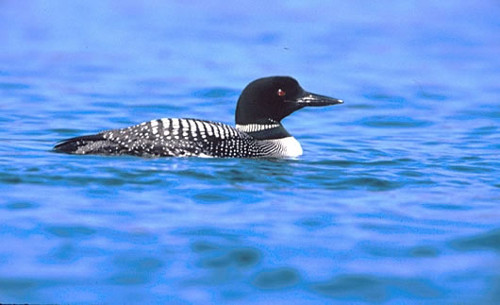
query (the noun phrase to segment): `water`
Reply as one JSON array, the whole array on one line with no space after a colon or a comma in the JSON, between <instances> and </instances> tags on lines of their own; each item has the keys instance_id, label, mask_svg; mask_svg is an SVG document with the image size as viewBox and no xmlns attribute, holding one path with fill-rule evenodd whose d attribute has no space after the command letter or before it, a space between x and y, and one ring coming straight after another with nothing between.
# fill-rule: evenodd
<instances>
[{"instance_id":1,"label":"water","mask_svg":"<svg viewBox=\"0 0 500 305\"><path fill-rule=\"evenodd\" d=\"M227 0L200 4L123 1L0 1L0 303L118 304L147 303L190 304L498 304L500 300L500 84L500 7L497 2L429 1L358 1L354 2L294 1L275 3L254 0L228 4ZM346 100L344 105L302 110L285 119L284 125L303 144L304 156L294 160L145 159L130 157L73 156L52 153L50 149L58 140L110 128L118 128L160 117L194 117L232 123L236 100L241 89L252 79L275 74L296 76L306 90Z\"/></svg>"}]
</instances>

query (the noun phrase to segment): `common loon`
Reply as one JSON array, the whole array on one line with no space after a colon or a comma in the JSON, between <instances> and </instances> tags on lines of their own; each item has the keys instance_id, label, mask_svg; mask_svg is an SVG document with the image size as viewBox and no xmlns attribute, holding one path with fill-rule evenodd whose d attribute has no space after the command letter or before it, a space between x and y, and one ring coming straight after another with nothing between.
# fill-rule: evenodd
<instances>
[{"instance_id":1,"label":"common loon","mask_svg":"<svg viewBox=\"0 0 500 305\"><path fill-rule=\"evenodd\" d=\"M234 127L221 123L188 118L183 119L171 118L158 119L125 128L105 131L92 135L86 135L65 140L59 143L54 147L54 151L73 154L130 155L146 157L157 157L170 156L183 157L187 156L210 157L271 158L294 157L300 156L303 152L300 143L281 125L281 120L293 112L307 106L321 106L341 104L341 100L306 92L295 79L288 77L277 76L257 79L246 86L238 100L235 117L236 126Z\"/></svg>"}]
</instances>

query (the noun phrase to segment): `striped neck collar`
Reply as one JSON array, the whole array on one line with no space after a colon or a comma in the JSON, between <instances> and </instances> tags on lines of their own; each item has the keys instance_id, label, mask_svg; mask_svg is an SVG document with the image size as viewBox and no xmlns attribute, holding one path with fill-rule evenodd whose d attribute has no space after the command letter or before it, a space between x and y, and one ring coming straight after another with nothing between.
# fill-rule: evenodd
<instances>
[{"instance_id":1,"label":"striped neck collar","mask_svg":"<svg viewBox=\"0 0 500 305\"><path fill-rule=\"evenodd\" d=\"M249 135L256 139L261 140L281 139L287 137L291 136L286 130L280 123L272 123L270 124L249 124L243 125L237 124L236 129Z\"/></svg>"},{"instance_id":2,"label":"striped neck collar","mask_svg":"<svg viewBox=\"0 0 500 305\"><path fill-rule=\"evenodd\" d=\"M277 128L281 126L281 124L277 123L273 123L271 124L243 124L245 125L236 124L236 129L243 132L247 133L258 132L267 130Z\"/></svg>"}]
</instances>

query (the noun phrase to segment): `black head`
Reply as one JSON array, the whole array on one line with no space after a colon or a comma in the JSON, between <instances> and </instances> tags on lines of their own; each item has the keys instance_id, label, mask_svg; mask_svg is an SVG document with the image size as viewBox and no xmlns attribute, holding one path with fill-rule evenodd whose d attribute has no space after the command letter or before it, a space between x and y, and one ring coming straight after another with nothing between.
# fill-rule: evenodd
<instances>
[{"instance_id":1,"label":"black head","mask_svg":"<svg viewBox=\"0 0 500 305\"><path fill-rule=\"evenodd\" d=\"M239 98L236 110L236 124L266 124L274 122L279 122L284 118L293 112L307 106L322 106L333 105L343 103L343 101L328 97L310 93L304 90L295 79L288 77L275 76L275 77L260 78L248 84L241 94Z\"/></svg>"}]
</instances>

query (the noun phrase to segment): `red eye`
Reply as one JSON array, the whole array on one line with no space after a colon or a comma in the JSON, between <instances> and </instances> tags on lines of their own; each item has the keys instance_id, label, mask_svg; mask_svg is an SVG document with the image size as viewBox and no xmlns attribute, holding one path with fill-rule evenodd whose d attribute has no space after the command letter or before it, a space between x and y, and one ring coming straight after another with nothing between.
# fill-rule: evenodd
<instances>
[{"instance_id":1,"label":"red eye","mask_svg":"<svg viewBox=\"0 0 500 305\"><path fill-rule=\"evenodd\" d=\"M280 89L278 89L277 94L278 96L282 96L281 97L286 95L286 92L284 90Z\"/></svg>"}]
</instances>

